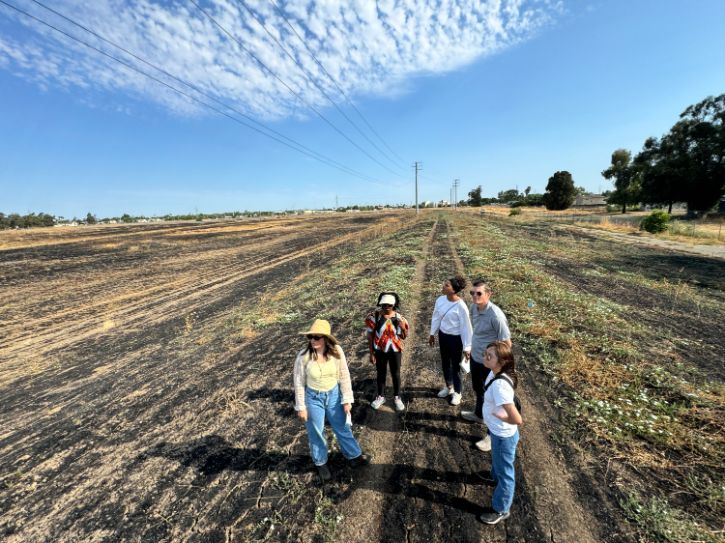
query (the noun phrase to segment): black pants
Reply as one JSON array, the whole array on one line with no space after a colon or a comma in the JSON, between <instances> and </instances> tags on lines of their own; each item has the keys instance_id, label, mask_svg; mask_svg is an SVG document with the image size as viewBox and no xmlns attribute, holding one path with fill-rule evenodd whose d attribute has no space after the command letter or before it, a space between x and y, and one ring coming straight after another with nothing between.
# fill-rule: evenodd
<instances>
[{"instance_id":1,"label":"black pants","mask_svg":"<svg viewBox=\"0 0 725 543\"><path fill-rule=\"evenodd\" d=\"M384 396L386 380L387 368L389 364L393 384L394 396L400 396L400 372L402 353L390 350L385 352L375 349L375 354L377 374L377 392L378 396Z\"/></svg>"},{"instance_id":2,"label":"black pants","mask_svg":"<svg viewBox=\"0 0 725 543\"><path fill-rule=\"evenodd\" d=\"M477 417L483 418L482 407L483 409L483 403L484 385L490 369L485 367L483 364L471 358L471 371L470 373L472 382L472 386L475 393L476 399L475 409L474 412Z\"/></svg>"},{"instance_id":3,"label":"black pants","mask_svg":"<svg viewBox=\"0 0 725 543\"><path fill-rule=\"evenodd\" d=\"M462 338L458 335L450 335L439 331L438 335L442 366L445 381L448 386L453 385L455 392L460 394L462 389L460 375L460 364L463 352Z\"/></svg>"}]
</instances>

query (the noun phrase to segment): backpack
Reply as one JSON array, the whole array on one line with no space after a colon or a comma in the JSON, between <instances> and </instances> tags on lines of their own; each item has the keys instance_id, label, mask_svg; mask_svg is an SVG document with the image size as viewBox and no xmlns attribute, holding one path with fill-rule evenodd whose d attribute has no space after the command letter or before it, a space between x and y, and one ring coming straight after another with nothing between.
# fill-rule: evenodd
<instances>
[{"instance_id":1,"label":"backpack","mask_svg":"<svg viewBox=\"0 0 725 543\"><path fill-rule=\"evenodd\" d=\"M506 373L500 373L494 377L489 383L484 386L484 394L493 383L495 380L502 379L506 381L514 390L514 395L513 402L520 415L522 413L522 409L520 400L516 394L514 385L513 381Z\"/></svg>"}]
</instances>

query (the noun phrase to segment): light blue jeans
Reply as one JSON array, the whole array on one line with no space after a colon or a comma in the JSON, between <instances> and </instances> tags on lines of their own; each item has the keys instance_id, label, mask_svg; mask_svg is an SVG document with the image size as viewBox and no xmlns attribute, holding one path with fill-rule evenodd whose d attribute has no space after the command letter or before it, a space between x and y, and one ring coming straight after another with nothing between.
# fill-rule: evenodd
<instances>
[{"instance_id":1,"label":"light blue jeans","mask_svg":"<svg viewBox=\"0 0 725 543\"><path fill-rule=\"evenodd\" d=\"M504 438L495 435L491 432L491 446L492 464L491 473L492 477L497 483L492 499L492 506L493 510L499 513L508 513L514 497L515 485L515 470L514 466L517 444L519 440L519 434L518 429L513 436Z\"/></svg>"},{"instance_id":2,"label":"light blue jeans","mask_svg":"<svg viewBox=\"0 0 725 543\"><path fill-rule=\"evenodd\" d=\"M306 425L311 456L315 465L320 466L326 464L328 459L328 449L324 431L324 424L326 418L332 428L343 455L349 460L359 457L363 453L350 428L345 425L346 416L341 403L341 396L339 385L326 392L318 392L309 388L305 388L305 402L308 416Z\"/></svg>"}]
</instances>

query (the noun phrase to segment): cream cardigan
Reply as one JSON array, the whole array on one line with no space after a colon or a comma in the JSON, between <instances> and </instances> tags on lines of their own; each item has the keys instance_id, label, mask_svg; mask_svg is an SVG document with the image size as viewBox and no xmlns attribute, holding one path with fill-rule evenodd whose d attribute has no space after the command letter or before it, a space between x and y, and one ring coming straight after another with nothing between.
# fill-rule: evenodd
<instances>
[{"instance_id":1,"label":"cream cardigan","mask_svg":"<svg viewBox=\"0 0 725 543\"><path fill-rule=\"evenodd\" d=\"M295 396L295 410L298 411L306 409L305 400L306 370L306 365L311 359L306 352L306 348L298 353L294 364L293 377ZM329 359L335 361L337 369L337 378L340 388L342 397L340 402L343 404L348 403L352 404L354 401L349 370L344 353L339 344L337 347L339 358L332 356Z\"/></svg>"}]
</instances>

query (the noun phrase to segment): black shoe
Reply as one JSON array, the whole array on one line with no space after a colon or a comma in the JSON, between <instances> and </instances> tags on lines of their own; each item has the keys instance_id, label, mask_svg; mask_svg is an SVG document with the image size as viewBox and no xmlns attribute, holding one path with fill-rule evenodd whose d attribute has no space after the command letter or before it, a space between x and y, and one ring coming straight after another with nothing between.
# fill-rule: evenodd
<instances>
[{"instance_id":1,"label":"black shoe","mask_svg":"<svg viewBox=\"0 0 725 543\"><path fill-rule=\"evenodd\" d=\"M371 457L364 453L359 456L349 461L351 466L354 468L356 468L369 465L371 462Z\"/></svg>"},{"instance_id":2,"label":"black shoe","mask_svg":"<svg viewBox=\"0 0 725 543\"><path fill-rule=\"evenodd\" d=\"M506 519L510 516L510 512L500 513L493 511L483 513L478 517L480 521L486 524L490 525L494 525L501 521Z\"/></svg>"},{"instance_id":3,"label":"black shoe","mask_svg":"<svg viewBox=\"0 0 725 543\"><path fill-rule=\"evenodd\" d=\"M332 476L330 471L326 464L322 464L324 465L317 466L319 476L322 482L325 482L331 480Z\"/></svg>"}]
</instances>

